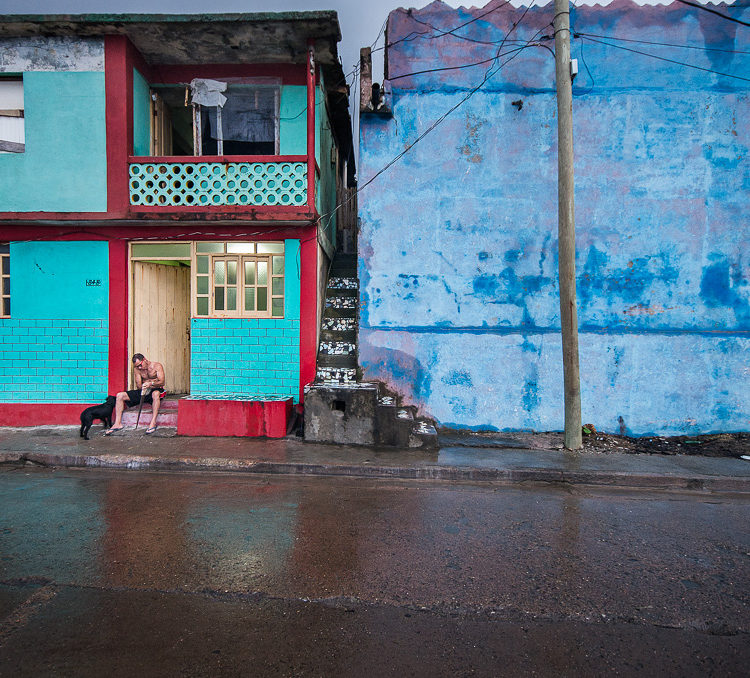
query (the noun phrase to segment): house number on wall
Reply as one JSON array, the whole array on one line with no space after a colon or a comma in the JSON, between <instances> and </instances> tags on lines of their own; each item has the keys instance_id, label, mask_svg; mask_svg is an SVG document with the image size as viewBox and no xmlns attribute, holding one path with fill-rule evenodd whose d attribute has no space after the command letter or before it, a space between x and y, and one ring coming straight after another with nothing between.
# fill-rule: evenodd
<instances>
[{"instance_id":1,"label":"house number on wall","mask_svg":"<svg viewBox=\"0 0 750 678\"><path fill-rule=\"evenodd\" d=\"M86 286L89 287L95 286L97 287L101 286L101 279L87 279L86 282Z\"/></svg>"}]
</instances>

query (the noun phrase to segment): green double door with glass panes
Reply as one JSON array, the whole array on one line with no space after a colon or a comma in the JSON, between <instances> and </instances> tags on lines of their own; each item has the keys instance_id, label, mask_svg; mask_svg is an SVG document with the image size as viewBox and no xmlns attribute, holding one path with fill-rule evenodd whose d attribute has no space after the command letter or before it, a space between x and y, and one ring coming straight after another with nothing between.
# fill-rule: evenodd
<instances>
[{"instance_id":1,"label":"green double door with glass panes","mask_svg":"<svg viewBox=\"0 0 750 678\"><path fill-rule=\"evenodd\" d=\"M196 265L196 301L195 316L200 317L237 318L283 318L284 312L284 243L276 242L241 243L237 242L218 243L206 242L197 242L195 255Z\"/></svg>"}]
</instances>

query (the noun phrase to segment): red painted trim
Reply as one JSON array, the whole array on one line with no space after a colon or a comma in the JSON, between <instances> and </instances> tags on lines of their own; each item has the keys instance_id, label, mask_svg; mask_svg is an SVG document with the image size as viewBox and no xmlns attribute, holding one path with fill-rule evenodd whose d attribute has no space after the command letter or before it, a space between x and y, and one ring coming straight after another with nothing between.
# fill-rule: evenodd
<instances>
[{"instance_id":1,"label":"red painted trim","mask_svg":"<svg viewBox=\"0 0 750 678\"><path fill-rule=\"evenodd\" d=\"M286 436L287 424L292 408L292 398L282 401L190 400L185 399L178 401L177 434L183 436L217 436L221 437L238 436L282 438Z\"/></svg>"},{"instance_id":2,"label":"red painted trim","mask_svg":"<svg viewBox=\"0 0 750 678\"><path fill-rule=\"evenodd\" d=\"M307 162L307 156L303 155L250 155L248 156L155 156L151 157L135 156L131 156L127 159L129 163L171 163L175 162L186 163L244 163L267 162Z\"/></svg>"},{"instance_id":3,"label":"red painted trim","mask_svg":"<svg viewBox=\"0 0 750 678\"><path fill-rule=\"evenodd\" d=\"M267 63L265 64L206 64L184 65L159 65L153 67L152 83L167 84L177 84L188 83L195 78L261 77L271 77L280 78L283 85L305 85L304 64L281 64Z\"/></svg>"},{"instance_id":4,"label":"red painted trim","mask_svg":"<svg viewBox=\"0 0 750 678\"><path fill-rule=\"evenodd\" d=\"M87 407L94 404L76 403L53 404L49 403L0 403L0 426L15 426L64 425L80 424L80 413Z\"/></svg>"},{"instance_id":5,"label":"red painted trim","mask_svg":"<svg viewBox=\"0 0 750 678\"><path fill-rule=\"evenodd\" d=\"M317 351L317 328L318 284L317 278L318 262L318 246L315 226L310 226L301 240L301 273L300 318L300 403L304 401L304 387L315 379Z\"/></svg>"},{"instance_id":6,"label":"red painted trim","mask_svg":"<svg viewBox=\"0 0 750 678\"><path fill-rule=\"evenodd\" d=\"M102 220L108 218L108 212L33 212L0 212L0 221L34 221L43 219L50 220L74 221L89 220ZM108 179L108 194L109 192L109 177Z\"/></svg>"},{"instance_id":7,"label":"red painted trim","mask_svg":"<svg viewBox=\"0 0 750 678\"><path fill-rule=\"evenodd\" d=\"M129 191L127 157L133 147L132 114L132 94L133 82L132 67L129 67L128 54L128 41L125 36L105 35L105 85L106 107L107 202L109 218L124 216L127 212L129 201Z\"/></svg>"},{"instance_id":8,"label":"red painted trim","mask_svg":"<svg viewBox=\"0 0 750 678\"><path fill-rule=\"evenodd\" d=\"M144 78L150 83L154 81L154 69L145 60L141 54L133 44L128 39L128 51L127 56L131 66L137 69Z\"/></svg>"},{"instance_id":9,"label":"red painted trim","mask_svg":"<svg viewBox=\"0 0 750 678\"><path fill-rule=\"evenodd\" d=\"M308 164L307 173L308 190L307 197L307 201L308 207L311 212L315 211L315 112L316 108L315 103L315 95L316 91L315 82L316 69L314 51L314 41L308 38L308 57L306 67L307 105L307 160Z\"/></svg>"},{"instance_id":10,"label":"red painted trim","mask_svg":"<svg viewBox=\"0 0 750 678\"><path fill-rule=\"evenodd\" d=\"M104 213L95 213L83 215L79 213L74 214L46 213L37 212L26 215L9 215L0 213L0 230L4 225L13 228L31 222L86 222L85 227L90 228L109 223L116 226L130 218L142 221L144 216L148 215L155 220L158 215L163 215L166 220L176 220L214 221L223 219L251 221L255 220L288 222L293 221L309 221L315 218L315 214L307 211L306 203L302 212L285 206L210 206L203 207L183 206L131 206L128 215L122 215L108 220ZM184 213L186 217L169 216Z\"/></svg>"},{"instance_id":11,"label":"red painted trim","mask_svg":"<svg viewBox=\"0 0 750 678\"><path fill-rule=\"evenodd\" d=\"M112 240L171 239L188 241L192 240L247 239L249 229L253 229L252 240L269 240L300 239L311 225L309 219L302 225L292 226L265 223L261 224L251 222L211 224L211 232L196 232L196 224L167 223L145 220L141 223L125 226L113 222L108 224L91 226L73 230L67 225L34 225L22 224L4 227L0 226L0 241L29 240Z\"/></svg>"},{"instance_id":12,"label":"red painted trim","mask_svg":"<svg viewBox=\"0 0 750 678\"><path fill-rule=\"evenodd\" d=\"M128 358L127 351L128 329L129 290L128 277L128 243L123 240L115 240L109 242L109 345L108 368L108 393L113 395L127 388L127 372Z\"/></svg>"},{"instance_id":13,"label":"red painted trim","mask_svg":"<svg viewBox=\"0 0 750 678\"><path fill-rule=\"evenodd\" d=\"M182 214L187 214L198 220L213 220L226 218L231 219L243 219L249 221L261 219L266 220L285 220L308 221L314 216L307 211L307 206L303 205L303 210L282 206L223 205L219 206L131 206L132 215L143 214L155 215Z\"/></svg>"}]
</instances>

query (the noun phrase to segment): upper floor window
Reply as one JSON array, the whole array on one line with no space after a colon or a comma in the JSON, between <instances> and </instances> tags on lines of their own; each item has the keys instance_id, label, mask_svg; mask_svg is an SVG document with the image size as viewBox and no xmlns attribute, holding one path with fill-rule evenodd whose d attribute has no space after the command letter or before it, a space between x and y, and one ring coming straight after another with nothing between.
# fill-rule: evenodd
<instances>
[{"instance_id":1,"label":"upper floor window","mask_svg":"<svg viewBox=\"0 0 750 678\"><path fill-rule=\"evenodd\" d=\"M259 86L239 84L230 84L223 93L226 100L223 106L200 106L201 122L200 126L202 155L274 155L278 153L279 101L279 88L272 86Z\"/></svg>"},{"instance_id":2,"label":"upper floor window","mask_svg":"<svg viewBox=\"0 0 750 678\"><path fill-rule=\"evenodd\" d=\"M0 77L0 153L24 153L25 147L24 98L23 81L22 77Z\"/></svg>"},{"instance_id":3,"label":"upper floor window","mask_svg":"<svg viewBox=\"0 0 750 678\"><path fill-rule=\"evenodd\" d=\"M0 244L0 317L10 317L10 264L9 243Z\"/></svg>"},{"instance_id":4,"label":"upper floor window","mask_svg":"<svg viewBox=\"0 0 750 678\"><path fill-rule=\"evenodd\" d=\"M154 156L187 155L197 156L236 155L277 155L279 151L279 119L281 82L278 78L229 78L222 80L197 79L186 89L185 85L153 85L151 92L151 151Z\"/></svg>"}]
</instances>

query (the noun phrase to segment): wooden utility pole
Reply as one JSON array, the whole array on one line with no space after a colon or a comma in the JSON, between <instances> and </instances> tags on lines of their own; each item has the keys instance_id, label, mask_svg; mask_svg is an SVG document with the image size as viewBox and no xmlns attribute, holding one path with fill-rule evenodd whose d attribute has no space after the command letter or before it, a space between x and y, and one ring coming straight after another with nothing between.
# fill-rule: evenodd
<instances>
[{"instance_id":1,"label":"wooden utility pole","mask_svg":"<svg viewBox=\"0 0 750 678\"><path fill-rule=\"evenodd\" d=\"M554 18L556 77L558 121L558 229L560 308L563 358L565 422L564 443L567 449L579 449L582 445L581 409L576 295L574 193L572 111L572 84L570 46L569 0L555 0L554 7L555 14Z\"/></svg>"}]
</instances>

